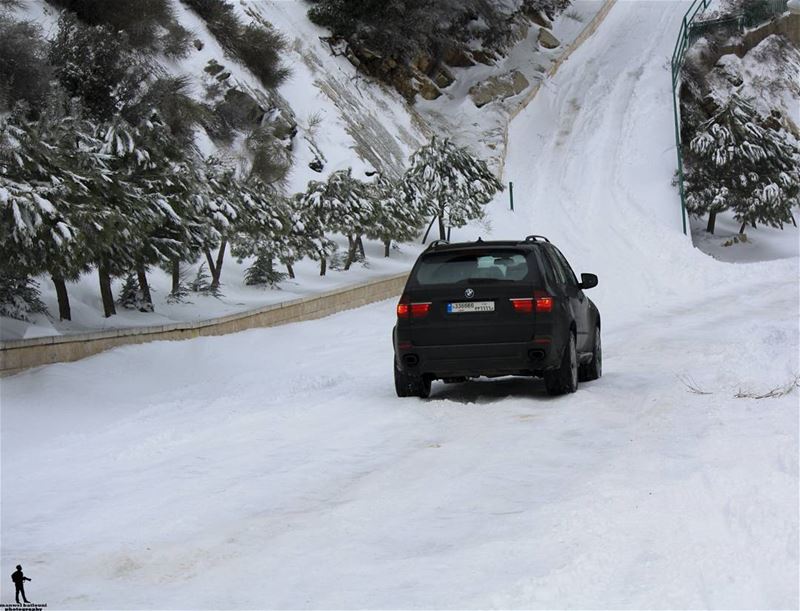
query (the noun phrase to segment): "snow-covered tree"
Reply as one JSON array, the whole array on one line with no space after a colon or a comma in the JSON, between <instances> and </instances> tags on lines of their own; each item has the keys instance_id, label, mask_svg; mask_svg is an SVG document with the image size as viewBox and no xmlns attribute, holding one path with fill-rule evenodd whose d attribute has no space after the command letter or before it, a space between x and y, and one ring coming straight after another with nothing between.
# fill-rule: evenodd
<instances>
[{"instance_id":1,"label":"snow-covered tree","mask_svg":"<svg viewBox=\"0 0 800 611\"><path fill-rule=\"evenodd\" d=\"M204 171L208 187L208 197L207 210L209 227L212 231L207 242L202 249L211 274L211 287L218 292L221 282L221 273L230 236L236 232L238 224L248 223L249 208L255 200L247 194L244 183L238 176L234 167L220 158L211 157L205 160ZM216 258L211 254L216 249Z\"/></svg>"},{"instance_id":2,"label":"snow-covered tree","mask_svg":"<svg viewBox=\"0 0 800 611\"><path fill-rule=\"evenodd\" d=\"M355 260L359 250L364 255L361 236L365 234L374 215L372 194L368 185L352 176L352 169L334 171L328 178L327 182L311 181L305 194L306 207L316 215L327 230L348 236L349 247L344 269L349 269Z\"/></svg>"},{"instance_id":3,"label":"snow-covered tree","mask_svg":"<svg viewBox=\"0 0 800 611\"><path fill-rule=\"evenodd\" d=\"M12 318L29 322L31 314L46 313L46 307L40 298L40 293L37 282L26 276L17 276L5 269L0 269L0 316Z\"/></svg>"},{"instance_id":4,"label":"snow-covered tree","mask_svg":"<svg viewBox=\"0 0 800 611\"><path fill-rule=\"evenodd\" d=\"M92 26L83 24L70 11L63 11L59 20L57 33L51 44L49 58L59 82L71 96L81 98L90 116L102 120L110 120L114 115L125 114L126 109L135 104L145 92L151 71L144 58L129 46L127 34L102 25Z\"/></svg>"},{"instance_id":5,"label":"snow-covered tree","mask_svg":"<svg viewBox=\"0 0 800 611\"><path fill-rule=\"evenodd\" d=\"M327 271L328 259L335 254L337 248L336 243L326 237L324 219L319 215L319 211L316 207L320 200L315 197L308 197L308 192L295 194L289 201L289 231L285 238L287 245L287 250L294 254L291 263L306 256L313 260L320 262L320 276L325 276Z\"/></svg>"},{"instance_id":6,"label":"snow-covered tree","mask_svg":"<svg viewBox=\"0 0 800 611\"><path fill-rule=\"evenodd\" d=\"M502 190L502 185L491 172L485 162L474 157L466 148L456 146L452 141L434 136L431 142L417 150L412 156L410 165L403 179L404 187L414 203L426 216L438 218L440 240L447 237L446 227L459 228L471 220L483 217L483 208L492 198L498 190Z\"/></svg>"},{"instance_id":7,"label":"snow-covered tree","mask_svg":"<svg viewBox=\"0 0 800 611\"><path fill-rule=\"evenodd\" d=\"M81 228L102 223L101 215L92 205L89 193L92 182L110 180L108 173L104 173L102 160L92 152L91 125L79 118L78 110L66 116L56 90L51 99L35 121L26 120L24 110L20 109L0 122L0 248L3 264L16 277L46 273L52 278L58 298L60 318L68 320L71 316L66 281L75 279L88 267L87 236Z\"/></svg>"},{"instance_id":8,"label":"snow-covered tree","mask_svg":"<svg viewBox=\"0 0 800 611\"><path fill-rule=\"evenodd\" d=\"M695 216L709 214L708 231L713 233L716 215L725 210L732 210L743 232L746 226L759 223L782 228L784 224L794 222L791 210L797 204L800 191L800 148L788 133L776 124L763 120L749 103L735 95L715 115L700 126L685 151L687 210Z\"/></svg>"},{"instance_id":9,"label":"snow-covered tree","mask_svg":"<svg viewBox=\"0 0 800 611\"><path fill-rule=\"evenodd\" d=\"M32 109L37 110L44 103L52 74L52 70L47 60L48 45L42 34L40 26L32 22L14 20L2 10L2 2L0 2L0 112L8 111L22 100Z\"/></svg>"},{"instance_id":10,"label":"snow-covered tree","mask_svg":"<svg viewBox=\"0 0 800 611\"><path fill-rule=\"evenodd\" d=\"M373 215L366 233L367 238L380 240L384 245L384 256L389 258L392 241L401 242L413 240L417 237L424 221L424 215L420 208L404 190L401 182L381 176L371 185L373 201Z\"/></svg>"},{"instance_id":11,"label":"snow-covered tree","mask_svg":"<svg viewBox=\"0 0 800 611\"><path fill-rule=\"evenodd\" d=\"M235 224L235 230L231 237L232 252L240 262L247 257L256 257L256 261L246 272L246 283L250 285L264 285L271 286L284 278L285 274L274 269L275 260L280 256L283 237L288 228L285 205L276 191L256 178L243 185L245 201L244 213L240 215Z\"/></svg>"}]
</instances>

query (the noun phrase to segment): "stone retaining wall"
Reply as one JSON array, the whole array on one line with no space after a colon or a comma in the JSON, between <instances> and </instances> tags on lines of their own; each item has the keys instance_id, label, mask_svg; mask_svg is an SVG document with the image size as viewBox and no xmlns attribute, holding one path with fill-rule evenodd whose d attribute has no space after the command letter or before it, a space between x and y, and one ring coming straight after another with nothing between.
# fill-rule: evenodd
<instances>
[{"instance_id":1,"label":"stone retaining wall","mask_svg":"<svg viewBox=\"0 0 800 611\"><path fill-rule=\"evenodd\" d=\"M60 362L75 361L118 346L156 341L190 339L195 337L221 335L259 327L266 327L318 318L371 303L399 296L405 285L408 274L404 273L371 281L360 285L342 288L317 295L263 307L258 309L218 318L191 323L181 323L159 326L130 328L77 335L56 336L0 342L0 376L8 375L33 367Z\"/></svg>"}]
</instances>

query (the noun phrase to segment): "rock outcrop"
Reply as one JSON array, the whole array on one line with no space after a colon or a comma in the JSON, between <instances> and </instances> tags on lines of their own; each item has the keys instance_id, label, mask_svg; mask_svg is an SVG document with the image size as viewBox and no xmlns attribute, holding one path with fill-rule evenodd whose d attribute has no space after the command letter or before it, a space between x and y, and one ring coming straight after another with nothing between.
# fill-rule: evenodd
<instances>
[{"instance_id":1,"label":"rock outcrop","mask_svg":"<svg viewBox=\"0 0 800 611\"><path fill-rule=\"evenodd\" d=\"M503 100L523 92L530 84L527 78L520 72L516 70L504 75L492 77L474 86L470 90L470 96L476 106L480 108L492 102Z\"/></svg>"}]
</instances>

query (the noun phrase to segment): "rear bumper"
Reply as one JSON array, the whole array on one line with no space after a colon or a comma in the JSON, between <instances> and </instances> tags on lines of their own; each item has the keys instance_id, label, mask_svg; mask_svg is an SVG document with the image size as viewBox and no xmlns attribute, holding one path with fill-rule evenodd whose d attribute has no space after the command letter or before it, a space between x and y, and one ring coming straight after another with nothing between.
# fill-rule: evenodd
<instances>
[{"instance_id":1,"label":"rear bumper","mask_svg":"<svg viewBox=\"0 0 800 611\"><path fill-rule=\"evenodd\" d=\"M557 367L559 363L558 352L549 340L534 340L525 342L485 344L471 344L436 346L399 346L395 340L395 357L397 365L401 370L422 375L427 375L437 379L446 378L515 375L540 375L543 371Z\"/></svg>"}]
</instances>

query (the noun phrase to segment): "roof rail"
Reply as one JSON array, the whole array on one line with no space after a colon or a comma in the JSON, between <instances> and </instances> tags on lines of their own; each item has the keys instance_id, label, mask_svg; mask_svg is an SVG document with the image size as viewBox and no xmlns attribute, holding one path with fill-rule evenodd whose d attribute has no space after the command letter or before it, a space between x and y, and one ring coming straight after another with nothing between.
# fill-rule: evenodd
<instances>
[{"instance_id":1,"label":"roof rail","mask_svg":"<svg viewBox=\"0 0 800 611\"><path fill-rule=\"evenodd\" d=\"M429 249L434 249L438 247L438 246L450 244L447 240L439 239L440 240L435 240L431 242L428 246L426 250Z\"/></svg>"},{"instance_id":2,"label":"roof rail","mask_svg":"<svg viewBox=\"0 0 800 611\"><path fill-rule=\"evenodd\" d=\"M543 241L549 243L550 243L550 240L544 236L538 235L530 235L525 238L524 242L532 242Z\"/></svg>"}]
</instances>

